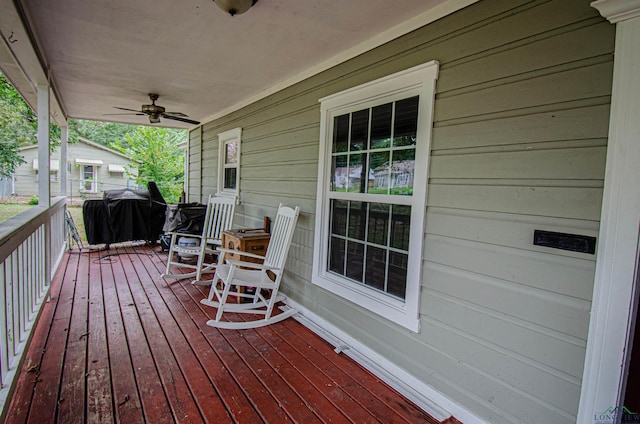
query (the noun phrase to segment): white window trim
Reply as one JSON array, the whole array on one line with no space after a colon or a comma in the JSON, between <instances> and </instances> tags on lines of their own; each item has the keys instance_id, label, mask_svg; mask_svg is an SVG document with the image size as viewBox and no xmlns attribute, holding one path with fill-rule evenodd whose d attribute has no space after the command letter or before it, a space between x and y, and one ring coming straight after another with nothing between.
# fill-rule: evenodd
<instances>
[{"instance_id":1,"label":"white window trim","mask_svg":"<svg viewBox=\"0 0 640 424\"><path fill-rule=\"evenodd\" d=\"M83 193L98 193L98 180L97 178L98 174L97 169L97 165L93 164L85 164L79 165L80 175L80 187L79 191ZM86 180L84 174L84 166L91 166L93 170L92 173L93 177L91 186L91 190L84 189L84 184Z\"/></svg>"},{"instance_id":2,"label":"white window trim","mask_svg":"<svg viewBox=\"0 0 640 424\"><path fill-rule=\"evenodd\" d=\"M241 150L241 144L242 128L238 127L218 134L219 146L218 175L217 196L230 196L239 197L240 191ZM236 189L229 189L224 187L225 163L225 145L229 142L233 141L238 140L238 147L237 151L238 159L235 166L236 170Z\"/></svg>"},{"instance_id":3,"label":"white window trim","mask_svg":"<svg viewBox=\"0 0 640 424\"><path fill-rule=\"evenodd\" d=\"M415 332L420 332L420 318L419 314L421 286L423 241L424 237L426 208L428 167L432 128L435 87L439 66L438 61L432 61L321 99L320 141L314 251L312 279L313 283L362 307ZM398 196L396 204L412 204L411 229L406 293L404 302L328 272L327 267L327 255L329 235L330 198L328 197L331 171L332 130L334 117L362 109L411 97L420 95L418 114L416 162L425 166L415 166L415 174L413 196ZM362 194L362 201L376 201L376 195Z\"/></svg>"}]
</instances>

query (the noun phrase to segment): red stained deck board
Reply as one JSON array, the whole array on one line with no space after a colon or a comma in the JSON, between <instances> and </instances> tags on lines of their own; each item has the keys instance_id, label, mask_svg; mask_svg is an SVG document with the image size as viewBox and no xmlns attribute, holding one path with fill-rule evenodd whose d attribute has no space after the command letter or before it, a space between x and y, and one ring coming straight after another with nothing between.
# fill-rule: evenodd
<instances>
[{"instance_id":1,"label":"red stained deck board","mask_svg":"<svg viewBox=\"0 0 640 424\"><path fill-rule=\"evenodd\" d=\"M289 339L296 336L292 334L280 334L267 326L262 332L263 340L268 343L271 349L262 349L267 354L271 352L279 352L283 363L280 369L295 369L304 380L300 381L304 385L309 385L314 387L318 390L339 410L351 421L359 423L379 422L377 418L363 407L345 390L319 368L320 364L313 362L311 358L307 358L304 351L300 352L294 348ZM247 338L252 338L258 334L247 336Z\"/></svg>"},{"instance_id":2,"label":"red stained deck board","mask_svg":"<svg viewBox=\"0 0 640 424\"><path fill-rule=\"evenodd\" d=\"M175 319L175 323L183 333L184 337L177 333L170 340L172 347L178 352L177 357L181 358L181 353L189 349L195 356L202 367L202 371L208 378L205 382L197 367L188 368L192 371L196 370L197 377L196 381L191 381L192 389L195 393L204 392L206 404L204 413L206 418L214 408L216 415L225 415L229 423L233 419L247 423L262 422L243 392L221 361L210 343L204 335L199 323L205 322L207 318L200 310L196 308L197 316L192 316L178 299L170 286L175 285L179 291L184 292L179 282L172 279L166 281L160 278L160 272L164 270L165 261L156 256L151 261L141 261L151 278L145 285L148 291L156 290ZM218 422L224 417L217 416ZM195 373L189 371L188 375Z\"/></svg>"},{"instance_id":3,"label":"red stained deck board","mask_svg":"<svg viewBox=\"0 0 640 424\"><path fill-rule=\"evenodd\" d=\"M296 422L305 423L322 422L316 414L315 404L318 399L312 398L302 399L297 394L277 372L273 369L271 364L264 360L251 346L245 339L245 335L237 331L224 331L224 336L234 347L238 355L243 358L246 367L252 371L272 395L273 397L278 399L280 405L291 418Z\"/></svg>"},{"instance_id":4,"label":"red stained deck board","mask_svg":"<svg viewBox=\"0 0 640 424\"><path fill-rule=\"evenodd\" d=\"M132 296L122 262L118 259L112 266L118 299L120 303L121 312L135 379L137 385L136 389L140 397L144 418L148 422L168 423L173 421L171 408L163 389L151 352L144 329L142 325L137 306ZM119 405L128 401L126 397L116 399Z\"/></svg>"},{"instance_id":5,"label":"red stained deck board","mask_svg":"<svg viewBox=\"0 0 640 424\"><path fill-rule=\"evenodd\" d=\"M139 330L141 334L131 337L128 343L145 336L147 344L145 363L138 375L138 382L142 377L149 381L153 377L155 386L159 386L154 394L158 397L164 395L171 412L150 416L151 422L169 422L173 420L181 422L188 418L196 422L200 421L199 412L191 396L173 356L155 314L144 291L140 285L139 279L125 251L119 251L118 259L122 265L131 297L131 302L135 306L139 322Z\"/></svg>"},{"instance_id":6,"label":"red stained deck board","mask_svg":"<svg viewBox=\"0 0 640 424\"><path fill-rule=\"evenodd\" d=\"M101 265L101 280L103 293L104 311L107 331L108 351L112 385L111 399L114 405L116 421L123 423L135 423L144 421L139 394L136 384L134 371L124 326L120 303L115 285L114 274L111 263L102 260Z\"/></svg>"},{"instance_id":7,"label":"red stained deck board","mask_svg":"<svg viewBox=\"0 0 640 424\"><path fill-rule=\"evenodd\" d=\"M216 394L211 383L203 369L202 365L170 310L153 282L161 276L155 272L155 268L147 268L142 261L133 254L129 254L123 261L130 261L138 276L140 284L156 315L159 325L164 333L166 342L164 346L160 343L157 349L162 350L165 346L169 348L174 356L192 396L195 402L194 406L207 405L199 411L206 422L230 422L229 416L222 403ZM194 410L189 412L185 410L185 415L194 420ZM136 253L131 249L126 249L128 253ZM170 355L167 351L164 355ZM148 278L144 278L145 274Z\"/></svg>"},{"instance_id":8,"label":"red stained deck board","mask_svg":"<svg viewBox=\"0 0 640 424\"><path fill-rule=\"evenodd\" d=\"M90 264L89 293L89 309L87 359L86 394L86 423L98 423L113 422L114 417L110 369L108 351L108 344L104 305L101 265L93 260Z\"/></svg>"},{"instance_id":9,"label":"red stained deck board","mask_svg":"<svg viewBox=\"0 0 640 424\"><path fill-rule=\"evenodd\" d=\"M100 422L136 423L188 422L235 423L336 422L412 422L439 423L344 355L337 355L331 346L293 319L262 328L250 330L220 330L205 325L216 311L199 303L209 289L191 285L189 280L162 279L167 254L147 247L119 247L106 252L65 256L66 268L58 273L52 287L53 301L46 305L26 357L41 366L40 375L22 369L7 419L9 423ZM80 408L68 408L66 394L75 398L81 395ZM245 315L231 315L232 320L246 319Z\"/></svg>"},{"instance_id":10,"label":"red stained deck board","mask_svg":"<svg viewBox=\"0 0 640 424\"><path fill-rule=\"evenodd\" d=\"M142 280L148 279L147 275L138 275L133 263L137 259L135 253L130 255L126 250L118 249L120 256L135 304L137 305L141 320L161 381L174 415L177 421L203 422L198 406L195 402L169 344L168 337L159 321L163 314L171 314L165 310L156 310L151 299L142 286Z\"/></svg>"},{"instance_id":11,"label":"red stained deck board","mask_svg":"<svg viewBox=\"0 0 640 424\"><path fill-rule=\"evenodd\" d=\"M167 285L161 284L159 291L170 308L188 343L203 367L203 372L208 376L208 384L202 389L209 393L209 397L219 398L234 419L246 422L261 422L253 407L220 359L192 317L186 310ZM218 407L217 403L207 403L206 408ZM203 314L199 320L203 322L207 319ZM176 344L173 339L171 344Z\"/></svg>"},{"instance_id":12,"label":"red stained deck board","mask_svg":"<svg viewBox=\"0 0 640 424\"><path fill-rule=\"evenodd\" d=\"M300 398L305 400L305 404L324 422L340 422L347 421L347 412L341 410L327 398L327 394L324 388L319 388L310 383L306 376L301 373L284 355L284 353L276 349L267 341L268 333L265 339L261 334L268 332L268 329L262 329L259 331L251 330L244 332L244 339L249 342L257 354L261 356L265 363L268 363L273 369L291 388ZM299 358L296 362L302 362ZM359 420L356 422L367 422Z\"/></svg>"},{"instance_id":13,"label":"red stained deck board","mask_svg":"<svg viewBox=\"0 0 640 424\"><path fill-rule=\"evenodd\" d=\"M407 407L411 402L400 395L396 391L369 372L342 354L338 355L324 354L324 358L329 361L324 367L335 375L341 371L359 385L357 390L367 391L358 398L369 401L364 405L368 410L375 411L377 417L386 417L391 409L393 415L398 415L408 422L421 422L438 423L438 421L417 407ZM313 351L322 352L327 344L306 328L298 328L299 324L291 320L285 320L283 326L296 336L301 339L311 347L308 354L313 355ZM316 356L316 360L320 362L321 358ZM273 329L280 331L281 327ZM290 340L296 340L293 336Z\"/></svg>"},{"instance_id":14,"label":"red stained deck board","mask_svg":"<svg viewBox=\"0 0 640 424\"><path fill-rule=\"evenodd\" d=\"M67 336L66 350L64 356L64 364L60 389L60 396L58 404L58 421L68 423L84 423L86 372L86 363L88 332L88 306L89 262L81 259L78 268L71 314Z\"/></svg>"},{"instance_id":15,"label":"red stained deck board","mask_svg":"<svg viewBox=\"0 0 640 424\"><path fill-rule=\"evenodd\" d=\"M81 260L76 261L69 261L69 265L61 282L61 286L53 319L48 329L45 347L40 363L39 374L34 385L32 403L27 418L27 422L37 423L44 422L50 422L55 419L58 410L58 406L62 398L59 391L64 364L66 345L69 329L73 303L75 298L75 284ZM57 300L52 298L52 303ZM24 368L21 373L25 372Z\"/></svg>"},{"instance_id":16,"label":"red stained deck board","mask_svg":"<svg viewBox=\"0 0 640 424\"><path fill-rule=\"evenodd\" d=\"M178 298L195 318L200 330L208 339L212 350L220 361L216 368L226 370L242 392L242 396L247 398L252 408L266 422L277 423L291 421L281 407L279 400L273 397L267 389L260 382L256 375L251 371L235 349L224 337L221 331L208 326L204 323L210 318L200 307L199 301L194 300L189 293L195 293L198 300L203 297L200 291L195 287L191 286L188 281L181 281L170 285ZM226 386L221 387L225 389L222 395L224 401L228 404ZM237 422L245 422L243 416L248 414L245 412L241 415L234 414L242 418Z\"/></svg>"}]
</instances>

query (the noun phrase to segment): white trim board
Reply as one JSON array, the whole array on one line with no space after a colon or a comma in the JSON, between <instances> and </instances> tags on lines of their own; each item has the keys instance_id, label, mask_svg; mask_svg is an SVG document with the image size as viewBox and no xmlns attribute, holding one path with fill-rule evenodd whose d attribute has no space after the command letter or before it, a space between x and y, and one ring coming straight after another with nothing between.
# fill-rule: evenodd
<instances>
[{"instance_id":1,"label":"white trim board","mask_svg":"<svg viewBox=\"0 0 640 424\"><path fill-rule=\"evenodd\" d=\"M640 66L640 54L637 47L640 42L640 0L602 0L591 4L607 18L617 23L609 133L598 251L591 313L577 422L583 424L593 424L595 413L610 407L620 406L625 376L626 350L632 315L632 305L635 283L636 254L638 249L638 227L640 220L640 188L637 182L640 178L640 145L637 141L637 135L640 131L640 122L637 118L637 112L640 108L640 79L636 71Z\"/></svg>"},{"instance_id":2,"label":"white trim board","mask_svg":"<svg viewBox=\"0 0 640 424\"><path fill-rule=\"evenodd\" d=\"M397 365L376 352L326 320L286 296L284 300L287 306L299 312L292 317L335 347L336 354L343 353L348 356L413 402L440 422L452 416L466 424L488 424L488 423L428 385Z\"/></svg>"}]
</instances>

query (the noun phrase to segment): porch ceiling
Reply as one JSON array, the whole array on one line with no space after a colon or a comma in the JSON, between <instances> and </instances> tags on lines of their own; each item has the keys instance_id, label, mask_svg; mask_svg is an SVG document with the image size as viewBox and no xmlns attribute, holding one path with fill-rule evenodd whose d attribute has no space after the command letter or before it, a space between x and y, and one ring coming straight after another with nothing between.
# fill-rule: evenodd
<instances>
[{"instance_id":1,"label":"porch ceiling","mask_svg":"<svg viewBox=\"0 0 640 424\"><path fill-rule=\"evenodd\" d=\"M74 118L143 124L148 123L147 116L105 115L118 112L113 106L135 109L150 102L147 93L159 93L159 103L170 111L185 112L190 118L203 122L233 108L263 96L313 73L413 29L448 7L459 7L465 0L312 0L261 0L245 14L232 17L223 13L211 0L93 0L0 0L1 13L0 22L0 66L30 104L35 105L34 85L41 82L43 71L34 69L34 49L50 78L63 115ZM160 125L190 127L174 121L164 120ZM28 42L27 32L34 42Z\"/></svg>"}]
</instances>

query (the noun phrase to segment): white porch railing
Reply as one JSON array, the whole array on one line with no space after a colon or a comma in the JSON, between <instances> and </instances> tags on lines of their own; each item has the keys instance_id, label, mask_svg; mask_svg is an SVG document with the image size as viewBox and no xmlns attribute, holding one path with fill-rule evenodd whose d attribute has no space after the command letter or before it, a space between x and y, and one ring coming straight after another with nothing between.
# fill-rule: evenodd
<instances>
[{"instance_id":1,"label":"white porch railing","mask_svg":"<svg viewBox=\"0 0 640 424\"><path fill-rule=\"evenodd\" d=\"M35 207L0 224L0 407L0 411L4 411L12 390L15 377L20 366L39 314L48 296L51 282L65 252L65 212L66 198L58 197L53 200L51 207Z\"/></svg>"}]
</instances>

